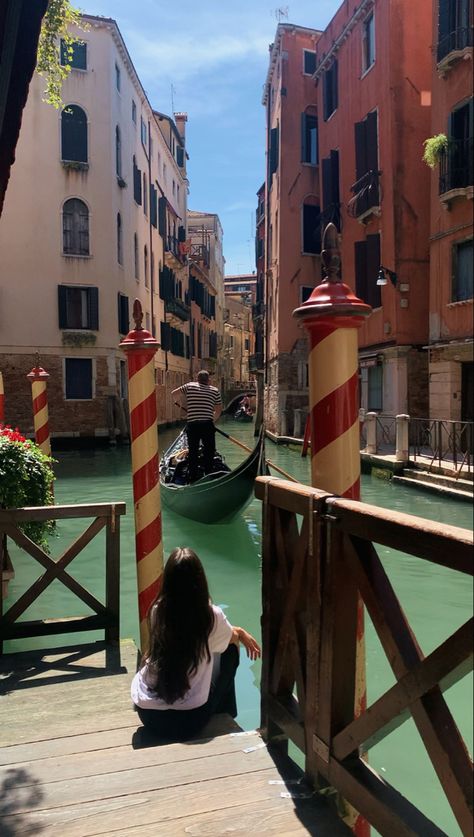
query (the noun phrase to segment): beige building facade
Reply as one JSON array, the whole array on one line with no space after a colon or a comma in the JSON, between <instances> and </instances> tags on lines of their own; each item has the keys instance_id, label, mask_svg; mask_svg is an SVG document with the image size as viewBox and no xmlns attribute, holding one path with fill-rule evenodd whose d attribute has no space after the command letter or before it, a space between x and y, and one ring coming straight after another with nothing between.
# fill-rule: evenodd
<instances>
[{"instance_id":1,"label":"beige building facade","mask_svg":"<svg viewBox=\"0 0 474 837\"><path fill-rule=\"evenodd\" d=\"M125 356L118 346L132 325L133 299L139 298L144 313L143 326L168 343L155 355L159 421L176 419L168 392L189 377L189 307L185 301L188 288L187 258L181 243L186 241L187 182L184 113L173 120L152 109L114 20L84 16L87 31L77 30L72 69L63 86L63 108L57 111L42 101L43 79L33 76L0 227L0 368L4 376L6 421L29 434L33 428L30 388L25 376L38 361L50 374L48 385L51 437L104 437L112 440L127 433L127 377ZM169 306L169 297L182 303Z\"/></svg>"}]
</instances>

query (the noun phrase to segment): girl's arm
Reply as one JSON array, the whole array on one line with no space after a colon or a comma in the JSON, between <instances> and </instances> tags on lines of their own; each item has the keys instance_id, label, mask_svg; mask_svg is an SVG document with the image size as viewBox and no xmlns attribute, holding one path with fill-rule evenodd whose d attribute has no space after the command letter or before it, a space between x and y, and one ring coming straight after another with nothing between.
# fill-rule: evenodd
<instances>
[{"instance_id":1,"label":"girl's arm","mask_svg":"<svg viewBox=\"0 0 474 837\"><path fill-rule=\"evenodd\" d=\"M248 656L251 660L257 660L261 655L261 649L258 643L251 634L241 627L237 627L233 626L233 633L230 642L237 645L241 642L245 648Z\"/></svg>"}]
</instances>

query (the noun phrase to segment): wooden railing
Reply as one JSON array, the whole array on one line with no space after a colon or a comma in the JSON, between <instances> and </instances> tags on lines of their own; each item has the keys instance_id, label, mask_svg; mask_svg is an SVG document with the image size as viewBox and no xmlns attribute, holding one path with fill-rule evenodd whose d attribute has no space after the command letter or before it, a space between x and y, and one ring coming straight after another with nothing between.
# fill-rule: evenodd
<instances>
[{"instance_id":1,"label":"wooden railing","mask_svg":"<svg viewBox=\"0 0 474 837\"><path fill-rule=\"evenodd\" d=\"M91 505L75 505L36 507L6 510L0 510L0 544L4 544L6 536L44 568L45 572L4 612L4 604L0 586L0 656L3 652L3 644L5 640L89 631L104 630L104 638L107 645L116 645L119 641L120 541L120 516L125 514L125 503L100 503ZM47 521L73 519L95 518L85 531L66 548L56 561L19 529L21 524L28 521ZM104 527L106 531L105 546L105 603L101 602L90 592L67 572L67 567ZM55 579L66 587L92 611L92 615L72 616L25 621L19 619L30 606Z\"/></svg>"},{"instance_id":2,"label":"wooden railing","mask_svg":"<svg viewBox=\"0 0 474 837\"><path fill-rule=\"evenodd\" d=\"M262 729L268 741L291 740L305 755L305 772L316 787L332 786L383 835L442 835L441 830L369 766L362 756L404 722L411 715L464 836L472 833L472 765L467 749L443 697L443 691L463 677L472 666L473 628L472 618L425 658L372 542L472 576L472 534L466 530L338 498L299 484L263 477L256 481L256 496L263 501ZM363 601L397 681L381 698L355 718L356 645L357 614L359 595Z\"/></svg>"}]
</instances>

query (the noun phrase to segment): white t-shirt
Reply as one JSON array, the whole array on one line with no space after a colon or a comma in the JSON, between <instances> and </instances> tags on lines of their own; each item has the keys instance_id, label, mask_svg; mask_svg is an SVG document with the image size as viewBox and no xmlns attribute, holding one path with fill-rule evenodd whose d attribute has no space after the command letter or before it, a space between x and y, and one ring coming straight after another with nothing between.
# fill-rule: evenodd
<instances>
[{"instance_id":1,"label":"white t-shirt","mask_svg":"<svg viewBox=\"0 0 474 837\"><path fill-rule=\"evenodd\" d=\"M166 703L163 699L157 696L147 685L147 665L137 672L131 684L131 696L135 705L145 709L159 709L188 710L200 707L208 700L210 688L213 664L212 656L208 662L206 655L200 662L196 671L189 678L190 687L184 697L171 704ZM211 654L223 652L228 646L232 636L233 628L220 608L212 604L214 615L214 624L208 638L208 644Z\"/></svg>"}]
</instances>

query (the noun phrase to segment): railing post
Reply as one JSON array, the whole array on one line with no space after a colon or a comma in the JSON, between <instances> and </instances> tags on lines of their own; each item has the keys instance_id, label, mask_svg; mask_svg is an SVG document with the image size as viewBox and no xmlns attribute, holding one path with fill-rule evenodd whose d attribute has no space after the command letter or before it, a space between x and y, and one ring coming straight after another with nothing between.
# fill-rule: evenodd
<instances>
[{"instance_id":1,"label":"railing post","mask_svg":"<svg viewBox=\"0 0 474 837\"><path fill-rule=\"evenodd\" d=\"M371 307L356 297L348 286L343 283L339 275L340 257L337 228L331 223L325 227L321 257L328 278L315 288L308 300L292 313L302 321L310 334L309 379L311 425L312 486L350 499L360 499L360 459L358 377L358 341L357 330L372 311ZM364 615L362 602L353 589L356 614L352 636L347 634L345 641L353 644L354 656L348 653L348 660L356 659L355 671L347 673L349 682L355 682L355 694L351 695L352 717L365 709L366 697L364 635ZM336 690L340 682L337 676L334 682L320 685L331 697L331 706L327 707L328 719L322 745L330 748L333 724L342 720L332 716L332 706L341 696L333 694L333 686ZM369 824L352 810L353 831L360 837L369 834ZM313 747L312 736L307 728L307 747ZM339 648L340 637L333 636L336 655Z\"/></svg>"},{"instance_id":2,"label":"railing post","mask_svg":"<svg viewBox=\"0 0 474 837\"><path fill-rule=\"evenodd\" d=\"M367 412L365 417L366 427L366 447L365 452L369 454L377 454L377 413L373 412Z\"/></svg>"},{"instance_id":3,"label":"railing post","mask_svg":"<svg viewBox=\"0 0 474 837\"><path fill-rule=\"evenodd\" d=\"M409 415L404 414L396 415L396 461L408 462L409 458L409 422L410 418Z\"/></svg>"},{"instance_id":4,"label":"railing post","mask_svg":"<svg viewBox=\"0 0 474 837\"><path fill-rule=\"evenodd\" d=\"M108 615L108 623L105 629L105 640L107 645L118 646L120 638L120 516L116 514L114 503L111 509L111 516L107 518L106 535L106 605Z\"/></svg>"},{"instance_id":5,"label":"railing post","mask_svg":"<svg viewBox=\"0 0 474 837\"><path fill-rule=\"evenodd\" d=\"M163 568L162 522L160 497L157 410L154 369L154 356L160 345L151 333L142 327L143 314L140 301L136 298L133 309L135 327L119 345L127 354L131 440L131 457L132 461L138 596L141 652L145 652L148 647L148 630L147 617L149 608L160 590Z\"/></svg>"}]
</instances>

